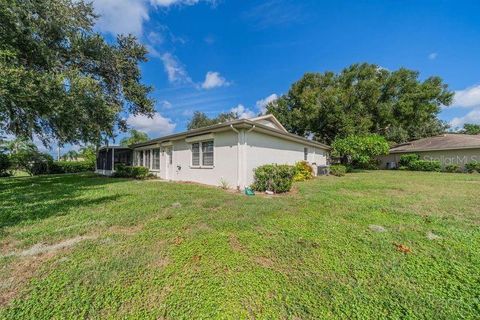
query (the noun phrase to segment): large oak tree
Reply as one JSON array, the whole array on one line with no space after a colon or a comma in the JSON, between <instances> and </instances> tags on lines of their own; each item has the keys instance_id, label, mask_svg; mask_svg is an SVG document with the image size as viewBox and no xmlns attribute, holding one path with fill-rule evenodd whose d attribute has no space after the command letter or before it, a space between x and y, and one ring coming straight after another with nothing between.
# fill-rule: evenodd
<instances>
[{"instance_id":1,"label":"large oak tree","mask_svg":"<svg viewBox=\"0 0 480 320\"><path fill-rule=\"evenodd\" d=\"M329 144L338 137L343 138L354 135L380 134L395 143L439 134L446 129L446 125L436 117L443 105L448 105L452 102L453 94L439 77L431 77L421 81L418 72L402 68L396 71L390 71L373 64L355 64L336 74L332 72L318 73L307 73L298 81L292 85L288 93L268 105L267 110L276 116L289 131L300 135L311 136L315 139Z\"/></svg>"},{"instance_id":2,"label":"large oak tree","mask_svg":"<svg viewBox=\"0 0 480 320\"><path fill-rule=\"evenodd\" d=\"M62 143L100 143L103 138L112 137L117 129L126 130L125 117L126 113L151 115L153 111L153 102L149 97L152 88L142 84L139 63L146 61L147 49L131 35L119 35L114 42L109 42L93 29L96 18L92 5L81 0L2 0L0 6L0 133L11 134L21 137L38 136L45 144L54 139Z\"/></svg>"}]
</instances>

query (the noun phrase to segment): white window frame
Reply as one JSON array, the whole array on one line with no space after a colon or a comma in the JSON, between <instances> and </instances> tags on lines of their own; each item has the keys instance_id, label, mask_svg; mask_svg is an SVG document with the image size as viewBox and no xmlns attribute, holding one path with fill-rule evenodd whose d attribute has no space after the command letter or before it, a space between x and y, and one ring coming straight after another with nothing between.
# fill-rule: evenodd
<instances>
[{"instance_id":1,"label":"white window frame","mask_svg":"<svg viewBox=\"0 0 480 320\"><path fill-rule=\"evenodd\" d=\"M205 169L211 169L215 167L215 153L216 155L215 148L215 143L214 139L207 139L209 140L197 141L190 143L190 166L191 168L200 169L204 168ZM212 142L213 144L213 164L211 165L204 165L203 162L203 152L202 143ZM199 165L193 165L193 144L195 144L198 143L199 145Z\"/></svg>"}]
</instances>

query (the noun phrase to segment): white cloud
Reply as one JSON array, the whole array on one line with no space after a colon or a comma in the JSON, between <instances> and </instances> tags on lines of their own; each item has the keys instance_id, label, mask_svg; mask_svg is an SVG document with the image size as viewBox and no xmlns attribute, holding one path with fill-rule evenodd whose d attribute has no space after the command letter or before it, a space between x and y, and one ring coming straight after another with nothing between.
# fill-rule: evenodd
<instances>
[{"instance_id":1,"label":"white cloud","mask_svg":"<svg viewBox=\"0 0 480 320\"><path fill-rule=\"evenodd\" d=\"M148 5L144 0L94 0L93 3L95 10L100 16L99 20L97 22L96 27L102 32L114 34L126 34L130 33L138 36L142 35L144 22L149 20Z\"/></svg>"},{"instance_id":2,"label":"white cloud","mask_svg":"<svg viewBox=\"0 0 480 320\"><path fill-rule=\"evenodd\" d=\"M428 59L433 60L435 60L437 58L438 54L437 52L433 52L428 55Z\"/></svg>"},{"instance_id":3,"label":"white cloud","mask_svg":"<svg viewBox=\"0 0 480 320\"><path fill-rule=\"evenodd\" d=\"M237 113L240 119L247 119L255 117L256 115L253 111L245 107L244 105L240 104L236 107L231 109L230 111L233 112Z\"/></svg>"},{"instance_id":4,"label":"white cloud","mask_svg":"<svg viewBox=\"0 0 480 320\"><path fill-rule=\"evenodd\" d=\"M204 89L212 89L217 87L221 87L228 86L231 84L225 78L221 76L219 72L215 72L209 71L206 75L204 81L201 86Z\"/></svg>"},{"instance_id":5,"label":"white cloud","mask_svg":"<svg viewBox=\"0 0 480 320\"><path fill-rule=\"evenodd\" d=\"M92 0L96 13L100 15L96 27L102 32L114 34L126 34L130 33L139 36L143 35L143 26L145 22L149 20L149 11L154 7L158 7L167 8L176 5L186 5L190 6L195 5L202 1L209 3L215 7L217 0Z\"/></svg>"},{"instance_id":6,"label":"white cloud","mask_svg":"<svg viewBox=\"0 0 480 320\"><path fill-rule=\"evenodd\" d=\"M165 39L164 35L162 33L155 31L150 31L146 36L147 40L152 44L156 45L160 45L164 43Z\"/></svg>"},{"instance_id":7,"label":"white cloud","mask_svg":"<svg viewBox=\"0 0 480 320\"><path fill-rule=\"evenodd\" d=\"M170 53L164 53L161 57L162 62L163 60L164 67L168 77L169 82L174 83L192 83L192 81L184 67L177 58Z\"/></svg>"},{"instance_id":8,"label":"white cloud","mask_svg":"<svg viewBox=\"0 0 480 320\"><path fill-rule=\"evenodd\" d=\"M269 103L274 101L278 99L278 95L274 93L263 99L257 101L256 104L257 107L263 115L264 114L267 112L266 108Z\"/></svg>"},{"instance_id":9,"label":"white cloud","mask_svg":"<svg viewBox=\"0 0 480 320\"><path fill-rule=\"evenodd\" d=\"M151 137L163 136L170 134L175 130L176 124L171 121L171 119L163 117L160 113L156 112L152 118L143 115L137 116L130 115L127 120L127 124L135 129L145 132Z\"/></svg>"},{"instance_id":10,"label":"white cloud","mask_svg":"<svg viewBox=\"0 0 480 320\"><path fill-rule=\"evenodd\" d=\"M164 100L160 102L160 103L162 107L162 108L166 109L170 109L172 107L172 103L167 100Z\"/></svg>"},{"instance_id":11,"label":"white cloud","mask_svg":"<svg viewBox=\"0 0 480 320\"><path fill-rule=\"evenodd\" d=\"M455 107L471 108L480 107L480 85L475 85L462 90L455 91L454 102L453 100L452 106Z\"/></svg>"},{"instance_id":12,"label":"white cloud","mask_svg":"<svg viewBox=\"0 0 480 320\"><path fill-rule=\"evenodd\" d=\"M451 120L449 124L454 130L457 129L462 128L465 123L467 123L480 124L480 109L476 109L469 112L469 113L462 117L456 117Z\"/></svg>"}]
</instances>

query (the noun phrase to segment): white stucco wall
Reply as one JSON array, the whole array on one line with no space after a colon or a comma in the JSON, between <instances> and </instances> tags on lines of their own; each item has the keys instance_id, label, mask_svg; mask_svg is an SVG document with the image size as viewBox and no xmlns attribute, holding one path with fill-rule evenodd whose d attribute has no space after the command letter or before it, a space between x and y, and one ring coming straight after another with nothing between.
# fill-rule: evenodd
<instances>
[{"instance_id":1,"label":"white stucco wall","mask_svg":"<svg viewBox=\"0 0 480 320\"><path fill-rule=\"evenodd\" d=\"M213 168L195 168L191 166L191 144L183 140L173 142L173 168L171 180L180 181L192 181L211 185L220 186L222 179L226 181L232 189L237 187L237 134L231 130L229 131L214 133L214 164Z\"/></svg>"},{"instance_id":2,"label":"white stucco wall","mask_svg":"<svg viewBox=\"0 0 480 320\"><path fill-rule=\"evenodd\" d=\"M312 164L321 165L326 165L328 151L307 145L299 142L291 141L268 135L260 132L253 131L245 133L246 145L246 158L245 185L250 185L253 181L253 173L254 169L262 165L275 163L278 164L285 164L294 165L296 162L304 160L304 147L308 148L308 154L307 161Z\"/></svg>"}]
</instances>

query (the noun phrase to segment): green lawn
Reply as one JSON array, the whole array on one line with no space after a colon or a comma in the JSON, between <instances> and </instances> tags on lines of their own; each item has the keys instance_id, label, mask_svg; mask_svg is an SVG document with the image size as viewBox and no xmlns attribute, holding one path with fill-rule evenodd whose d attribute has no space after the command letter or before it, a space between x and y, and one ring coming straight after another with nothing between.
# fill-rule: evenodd
<instances>
[{"instance_id":1,"label":"green lawn","mask_svg":"<svg viewBox=\"0 0 480 320\"><path fill-rule=\"evenodd\" d=\"M80 175L10 178L0 180L0 318L31 319L69 318L236 319L401 318L472 319L480 317L480 175L373 171L351 174L342 178L324 177L295 185L295 191L288 195L270 197L262 196L248 197L205 186L155 181L135 181Z\"/></svg>"}]
</instances>

